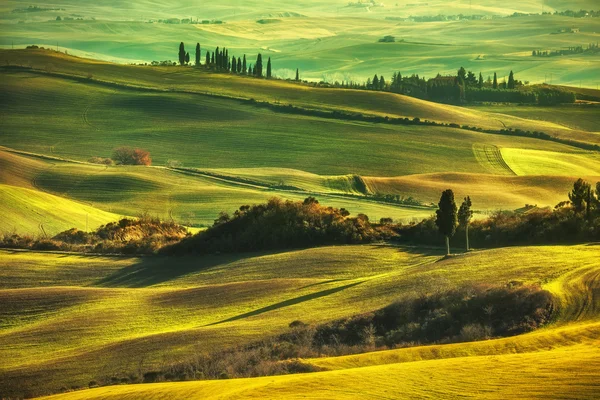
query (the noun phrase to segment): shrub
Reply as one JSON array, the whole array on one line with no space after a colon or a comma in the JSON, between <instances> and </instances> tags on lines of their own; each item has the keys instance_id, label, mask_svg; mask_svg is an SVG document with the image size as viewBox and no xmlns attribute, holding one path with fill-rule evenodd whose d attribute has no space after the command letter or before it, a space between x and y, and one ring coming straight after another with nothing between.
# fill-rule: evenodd
<instances>
[{"instance_id":1,"label":"shrub","mask_svg":"<svg viewBox=\"0 0 600 400\"><path fill-rule=\"evenodd\" d=\"M121 147L114 150L112 158L119 164L124 165L144 165L148 166L151 165L151 158L149 152L138 148Z\"/></svg>"},{"instance_id":2,"label":"shrub","mask_svg":"<svg viewBox=\"0 0 600 400\"><path fill-rule=\"evenodd\" d=\"M156 371L150 371L143 374L143 383L154 383L159 381L161 374L160 372Z\"/></svg>"},{"instance_id":3,"label":"shrub","mask_svg":"<svg viewBox=\"0 0 600 400\"><path fill-rule=\"evenodd\" d=\"M104 165L112 165L115 163L114 162L111 158L93 157L88 160L89 163Z\"/></svg>"},{"instance_id":4,"label":"shrub","mask_svg":"<svg viewBox=\"0 0 600 400\"><path fill-rule=\"evenodd\" d=\"M304 247L332 244L366 243L386 237L393 232L375 228L370 224L367 216L361 214L353 218L348 216L346 210L323 206L312 196L302 202L284 201L278 198L272 198L265 204L250 206L244 205L231 217L223 212L212 227L165 249L167 253L176 254L192 252L201 254L212 253L225 253Z\"/></svg>"}]
</instances>

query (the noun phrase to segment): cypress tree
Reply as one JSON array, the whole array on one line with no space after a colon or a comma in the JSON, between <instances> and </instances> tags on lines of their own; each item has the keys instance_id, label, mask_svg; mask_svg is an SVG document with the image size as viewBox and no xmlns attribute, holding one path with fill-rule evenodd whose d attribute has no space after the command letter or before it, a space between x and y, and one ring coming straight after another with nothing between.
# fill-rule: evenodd
<instances>
[{"instance_id":1,"label":"cypress tree","mask_svg":"<svg viewBox=\"0 0 600 400\"><path fill-rule=\"evenodd\" d=\"M216 47L215 52L215 60L214 62L217 68L220 68L220 52L219 47Z\"/></svg>"},{"instance_id":2,"label":"cypress tree","mask_svg":"<svg viewBox=\"0 0 600 400\"><path fill-rule=\"evenodd\" d=\"M179 61L180 65L184 65L185 61L185 55L186 55L184 43L182 41L179 46Z\"/></svg>"},{"instance_id":3,"label":"cypress tree","mask_svg":"<svg viewBox=\"0 0 600 400\"><path fill-rule=\"evenodd\" d=\"M200 66L201 64L201 50L200 45L198 42L196 46L195 57L195 64L196 66Z\"/></svg>"},{"instance_id":4,"label":"cypress tree","mask_svg":"<svg viewBox=\"0 0 600 400\"><path fill-rule=\"evenodd\" d=\"M469 242L468 229L470 221L473 215L473 211L471 210L472 204L471 200L468 195L464 200L460 207L458 211L458 219L459 225L465 229L466 241L466 251L469 251L470 247L469 246Z\"/></svg>"},{"instance_id":5,"label":"cypress tree","mask_svg":"<svg viewBox=\"0 0 600 400\"><path fill-rule=\"evenodd\" d=\"M483 87L483 81L484 83L483 77L481 73L480 71L478 83L478 87L481 88Z\"/></svg>"},{"instance_id":6,"label":"cypress tree","mask_svg":"<svg viewBox=\"0 0 600 400\"><path fill-rule=\"evenodd\" d=\"M246 74L248 75L252 75L253 73L252 65L250 64L249 63L248 68Z\"/></svg>"},{"instance_id":7,"label":"cypress tree","mask_svg":"<svg viewBox=\"0 0 600 400\"><path fill-rule=\"evenodd\" d=\"M210 54L208 50L206 53L205 61L205 65L208 66L210 63Z\"/></svg>"},{"instance_id":8,"label":"cypress tree","mask_svg":"<svg viewBox=\"0 0 600 400\"><path fill-rule=\"evenodd\" d=\"M268 80L269 79L272 77L272 69L270 56L268 59L266 76Z\"/></svg>"},{"instance_id":9,"label":"cypress tree","mask_svg":"<svg viewBox=\"0 0 600 400\"><path fill-rule=\"evenodd\" d=\"M252 74L253 76L257 76L257 67L258 66L254 65L252 70Z\"/></svg>"},{"instance_id":10,"label":"cypress tree","mask_svg":"<svg viewBox=\"0 0 600 400\"><path fill-rule=\"evenodd\" d=\"M212 64L214 65L215 63L215 54L216 53L212 52L211 63Z\"/></svg>"},{"instance_id":11,"label":"cypress tree","mask_svg":"<svg viewBox=\"0 0 600 400\"><path fill-rule=\"evenodd\" d=\"M253 75L260 77L264 76L263 75L263 72L262 55L259 53L257 57L257 60L254 66Z\"/></svg>"},{"instance_id":12,"label":"cypress tree","mask_svg":"<svg viewBox=\"0 0 600 400\"><path fill-rule=\"evenodd\" d=\"M494 72L493 85L493 89L498 89L498 85L497 76L496 72Z\"/></svg>"},{"instance_id":13,"label":"cypress tree","mask_svg":"<svg viewBox=\"0 0 600 400\"><path fill-rule=\"evenodd\" d=\"M383 76L381 76L379 82L379 90L383 91L384 89L385 91L385 87L386 83L385 80Z\"/></svg>"},{"instance_id":14,"label":"cypress tree","mask_svg":"<svg viewBox=\"0 0 600 400\"><path fill-rule=\"evenodd\" d=\"M379 88L379 80L377 74L375 74L372 83L371 88L374 90L378 90Z\"/></svg>"},{"instance_id":15,"label":"cypress tree","mask_svg":"<svg viewBox=\"0 0 600 400\"><path fill-rule=\"evenodd\" d=\"M237 74L242 73L242 65L241 60L238 56L237 63Z\"/></svg>"},{"instance_id":16,"label":"cypress tree","mask_svg":"<svg viewBox=\"0 0 600 400\"><path fill-rule=\"evenodd\" d=\"M189 64L190 60L190 56L189 53L186 53L185 58L185 63L186 65Z\"/></svg>"},{"instance_id":17,"label":"cypress tree","mask_svg":"<svg viewBox=\"0 0 600 400\"><path fill-rule=\"evenodd\" d=\"M296 76L295 80L298 81L299 81L299 69L297 68L296 72Z\"/></svg>"},{"instance_id":18,"label":"cypress tree","mask_svg":"<svg viewBox=\"0 0 600 400\"><path fill-rule=\"evenodd\" d=\"M229 60L228 50L226 49L224 49L224 68L228 70L230 69Z\"/></svg>"},{"instance_id":19,"label":"cypress tree","mask_svg":"<svg viewBox=\"0 0 600 400\"><path fill-rule=\"evenodd\" d=\"M513 71L511 70L509 75L508 82L508 89L514 89L515 87L515 83Z\"/></svg>"},{"instance_id":20,"label":"cypress tree","mask_svg":"<svg viewBox=\"0 0 600 400\"><path fill-rule=\"evenodd\" d=\"M237 69L237 62L235 56L232 56L231 67L231 72L236 73Z\"/></svg>"},{"instance_id":21,"label":"cypress tree","mask_svg":"<svg viewBox=\"0 0 600 400\"><path fill-rule=\"evenodd\" d=\"M454 234L456 230L457 220L457 208L454 199L454 192L450 189L443 192L438 205L439 209L435 212L437 216L435 221L440 233L445 236L447 255L451 254L450 253L449 240Z\"/></svg>"}]
</instances>

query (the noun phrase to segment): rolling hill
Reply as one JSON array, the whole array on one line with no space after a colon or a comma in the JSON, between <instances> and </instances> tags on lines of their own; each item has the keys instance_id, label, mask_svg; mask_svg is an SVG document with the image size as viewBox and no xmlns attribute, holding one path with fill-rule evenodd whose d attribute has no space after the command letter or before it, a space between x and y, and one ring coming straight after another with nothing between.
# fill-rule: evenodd
<instances>
[{"instance_id":1,"label":"rolling hill","mask_svg":"<svg viewBox=\"0 0 600 400\"><path fill-rule=\"evenodd\" d=\"M554 323L542 329L523 335L480 342L407 348L352 356L305 360L330 370L318 373L236 380L116 386L66 394L62 398L110 398L116 396L127 398L163 397L187 396L192 389L197 399L205 396L272 397L295 398L315 389L318 396L328 394L333 398L347 398L361 389L368 396L388 395L400 398L429 393L451 398L458 390L468 395L498 398L505 392L498 387L504 379L515 379L515 386L505 390L529 390L532 397L542 396L533 383L543 375L557 377L549 383L558 399L566 392L577 398L592 397L593 377L597 371L598 317L599 302L595 295L598 288L599 267L595 245L526 247L479 251L442 261L434 250L385 246L341 246L268 254L177 259L176 268L170 259L84 256L0 251L3 265L1 296L10 307L2 311L3 329L0 335L4 363L0 374L2 386L38 394L65 386L81 386L101 376L124 374L142 364L145 370L210 349L214 350L282 332L292 320L317 323L371 310L400 299L408 299L423 293L477 283L504 284L512 281L540 283L554 294L558 309ZM395 376L402 385L377 385L376 381L384 375ZM572 366L582 371L577 377L559 378ZM424 384L420 378L426 369L435 374ZM486 371L474 386L474 370Z\"/></svg>"}]
</instances>

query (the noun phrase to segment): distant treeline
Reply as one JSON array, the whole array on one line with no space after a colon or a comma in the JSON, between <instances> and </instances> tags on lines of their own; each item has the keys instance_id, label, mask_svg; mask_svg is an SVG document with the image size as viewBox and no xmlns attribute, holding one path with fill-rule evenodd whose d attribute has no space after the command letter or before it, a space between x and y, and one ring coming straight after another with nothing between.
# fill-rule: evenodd
<instances>
[{"instance_id":1,"label":"distant treeline","mask_svg":"<svg viewBox=\"0 0 600 400\"><path fill-rule=\"evenodd\" d=\"M392 78L388 83L384 76L375 75L363 83L359 83L350 81L333 83L332 87L382 91L407 95L427 100L445 103L456 104L468 102L505 102L527 104L551 105L576 102L575 94L563 88L543 86L528 86L515 78L513 71L509 73L508 80L498 81L497 73L484 79L480 72L478 77L473 71L467 71L461 67L455 75L443 76L439 74L435 77L427 80L419 75L404 76L399 72L393 74Z\"/></svg>"},{"instance_id":2,"label":"distant treeline","mask_svg":"<svg viewBox=\"0 0 600 400\"><path fill-rule=\"evenodd\" d=\"M600 50L598 43L590 43L587 47L579 46L568 47L568 48L557 50L544 50L546 51L538 50L532 50L532 56L537 57L549 57L569 55L575 54L592 53L598 53Z\"/></svg>"}]
</instances>

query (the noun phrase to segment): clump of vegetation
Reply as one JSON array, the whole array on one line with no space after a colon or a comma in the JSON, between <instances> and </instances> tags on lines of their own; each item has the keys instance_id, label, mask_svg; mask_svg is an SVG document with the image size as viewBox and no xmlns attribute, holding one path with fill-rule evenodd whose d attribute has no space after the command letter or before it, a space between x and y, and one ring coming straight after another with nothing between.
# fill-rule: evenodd
<instances>
[{"instance_id":1,"label":"clump of vegetation","mask_svg":"<svg viewBox=\"0 0 600 400\"><path fill-rule=\"evenodd\" d=\"M86 232L73 228L58 234L51 238L40 238L36 239L30 236L21 236L16 234L0 235L0 247L7 248L15 248L52 251L66 251L131 254L150 254L155 253L163 247L178 242L189 234L186 228L173 222L167 222L147 215L143 215L136 219L124 218L119 221L103 225L93 232Z\"/></svg>"},{"instance_id":2,"label":"clump of vegetation","mask_svg":"<svg viewBox=\"0 0 600 400\"><path fill-rule=\"evenodd\" d=\"M471 202L470 198L465 198L463 219L458 228L464 232L468 231L468 235L459 235L456 240L463 246L467 246L469 242L478 247L494 247L512 245L543 244L556 243L579 243L600 240L600 181L594 188L588 183L579 178L574 184L573 189L569 194L569 201L560 202L554 209L546 208L541 209L536 207L528 208L524 211L497 211L488 218L469 222L470 218L466 218L470 212ZM457 224L456 219L452 221L446 230L441 230L437 224L439 218L431 217L417 224L397 225L396 230L399 240L427 244L440 244L444 237L448 238L453 236ZM455 210L456 204L449 209Z\"/></svg>"},{"instance_id":3,"label":"clump of vegetation","mask_svg":"<svg viewBox=\"0 0 600 400\"><path fill-rule=\"evenodd\" d=\"M117 164L124 165L143 165L147 166L151 165L152 161L149 152L138 148L121 147L114 150L112 158Z\"/></svg>"},{"instance_id":4,"label":"clump of vegetation","mask_svg":"<svg viewBox=\"0 0 600 400\"><path fill-rule=\"evenodd\" d=\"M361 214L350 218L348 210L322 206L314 197L309 197L302 202L284 201L278 198L273 198L266 203L252 206L244 205L231 216L222 212L212 227L164 250L169 253L194 253L203 254L220 252L224 253L308 247L321 245L365 243L387 238L393 233L386 227L373 227L366 215Z\"/></svg>"},{"instance_id":5,"label":"clump of vegetation","mask_svg":"<svg viewBox=\"0 0 600 400\"><path fill-rule=\"evenodd\" d=\"M114 161L110 158L97 157L93 157L88 160L89 163L104 165L109 165L109 166L114 164Z\"/></svg>"},{"instance_id":6,"label":"clump of vegetation","mask_svg":"<svg viewBox=\"0 0 600 400\"><path fill-rule=\"evenodd\" d=\"M144 382L151 382L202 379L220 379L277 375L318 371L321 369L299 359L354 354L369 351L436 343L445 343L483 340L501 336L510 336L534 330L548 322L554 309L551 294L535 285L524 285L514 282L505 286L475 286L428 294L396 302L379 310L342 319L319 325L306 324L301 321L293 321L289 326L289 331L276 337L218 352L196 354L183 361L175 362L160 371L153 370L142 375Z\"/></svg>"}]
</instances>

